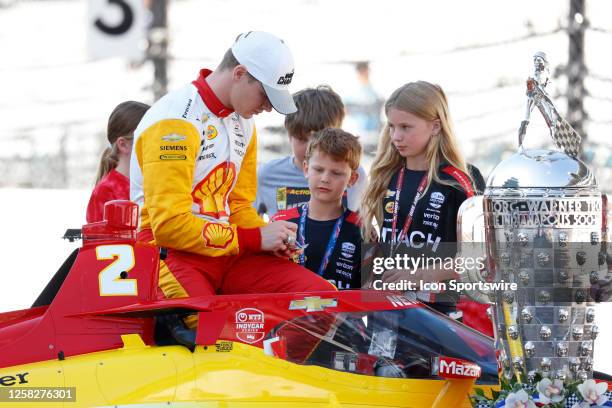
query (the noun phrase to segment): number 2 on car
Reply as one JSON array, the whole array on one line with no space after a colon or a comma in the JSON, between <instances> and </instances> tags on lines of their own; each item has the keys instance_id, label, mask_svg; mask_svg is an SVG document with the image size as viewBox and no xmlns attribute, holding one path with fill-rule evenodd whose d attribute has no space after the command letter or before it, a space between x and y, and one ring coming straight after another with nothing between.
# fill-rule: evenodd
<instances>
[{"instance_id":1,"label":"number 2 on car","mask_svg":"<svg viewBox=\"0 0 612 408\"><path fill-rule=\"evenodd\" d=\"M96 247L96 256L97 260L103 260L114 259L114 261L100 272L99 277L99 290L100 296L134 296L138 295L137 279L128 279L121 276L123 272L127 273L134 267L135 263L134 251L132 245L103 245Z\"/></svg>"}]
</instances>

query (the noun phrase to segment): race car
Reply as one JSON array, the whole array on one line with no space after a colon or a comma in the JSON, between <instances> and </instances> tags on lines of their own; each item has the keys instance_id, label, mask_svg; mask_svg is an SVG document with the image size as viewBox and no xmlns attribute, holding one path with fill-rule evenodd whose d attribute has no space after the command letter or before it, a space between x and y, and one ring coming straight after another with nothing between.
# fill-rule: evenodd
<instances>
[{"instance_id":1,"label":"race car","mask_svg":"<svg viewBox=\"0 0 612 408\"><path fill-rule=\"evenodd\" d=\"M68 257L30 309L0 313L0 406L89 407L316 407L470 407L468 396L475 386L488 392L498 386L498 368L492 339L442 315L413 299L390 292L356 291L213 296L160 300L157 294L158 265L165 255L165 250L136 240L138 207L129 201L115 201L106 204L104 221L85 225L69 238L82 237L83 245ZM170 323L191 314L198 314L198 326L191 345L176 337Z\"/></svg>"}]
</instances>

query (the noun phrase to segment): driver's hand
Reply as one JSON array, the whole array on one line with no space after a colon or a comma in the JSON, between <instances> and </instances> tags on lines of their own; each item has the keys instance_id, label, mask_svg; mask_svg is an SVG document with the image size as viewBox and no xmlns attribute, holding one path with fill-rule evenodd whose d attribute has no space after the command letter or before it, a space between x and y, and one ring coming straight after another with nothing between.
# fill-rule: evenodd
<instances>
[{"instance_id":1,"label":"driver's hand","mask_svg":"<svg viewBox=\"0 0 612 408\"><path fill-rule=\"evenodd\" d=\"M286 221L277 221L260 228L261 234L261 247L262 251L268 251L275 252L279 251L283 252L289 249L293 250L296 241L297 225Z\"/></svg>"}]
</instances>

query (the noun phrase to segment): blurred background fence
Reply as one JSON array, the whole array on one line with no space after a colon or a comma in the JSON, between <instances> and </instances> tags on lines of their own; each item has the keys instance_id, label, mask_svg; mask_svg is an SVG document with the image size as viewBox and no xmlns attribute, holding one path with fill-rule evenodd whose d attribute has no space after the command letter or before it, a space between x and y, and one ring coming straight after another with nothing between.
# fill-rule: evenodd
<instances>
[{"instance_id":1,"label":"blurred background fence","mask_svg":"<svg viewBox=\"0 0 612 408\"><path fill-rule=\"evenodd\" d=\"M106 145L106 121L113 107L123 100L138 100L150 103L165 92L193 79L201 67L213 67L239 32L261 28L287 39L297 59L293 90L328 83L345 99L348 113L344 128L361 136L365 146L364 166L369 167L377 144L378 127L383 123L382 101L402 83L420 79L440 84L448 95L458 137L465 155L486 174L505 156L516 149L517 130L524 113L525 78L530 74L532 53L545 50L551 62L553 81L548 89L563 112L585 137L582 156L595 170L603 190L612 191L612 70L606 62L612 41L612 3L606 0L526 1L491 2L475 0L468 3L444 1L423 2L310 0L252 2L245 0L131 0L126 2L134 11L133 26L142 28L143 36L129 53L110 57L101 52L104 47L92 40L96 20L115 27L123 21L122 8L105 0L0 0L0 187L91 188L100 153ZM281 115L271 113L257 116L260 162L289 153ZM553 146L537 113L525 139L528 146Z\"/></svg>"}]
</instances>

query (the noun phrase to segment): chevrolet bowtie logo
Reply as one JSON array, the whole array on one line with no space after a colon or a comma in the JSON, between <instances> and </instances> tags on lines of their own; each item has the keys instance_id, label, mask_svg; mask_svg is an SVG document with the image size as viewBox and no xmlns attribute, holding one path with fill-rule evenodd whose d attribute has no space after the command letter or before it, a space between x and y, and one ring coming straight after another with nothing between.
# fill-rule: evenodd
<instances>
[{"instance_id":1,"label":"chevrolet bowtie logo","mask_svg":"<svg viewBox=\"0 0 612 408\"><path fill-rule=\"evenodd\" d=\"M337 307L337 299L322 299L317 296L313 297L306 297L302 300L292 300L289 307L289 310L301 310L305 309L307 312L322 311L328 307Z\"/></svg>"}]
</instances>

